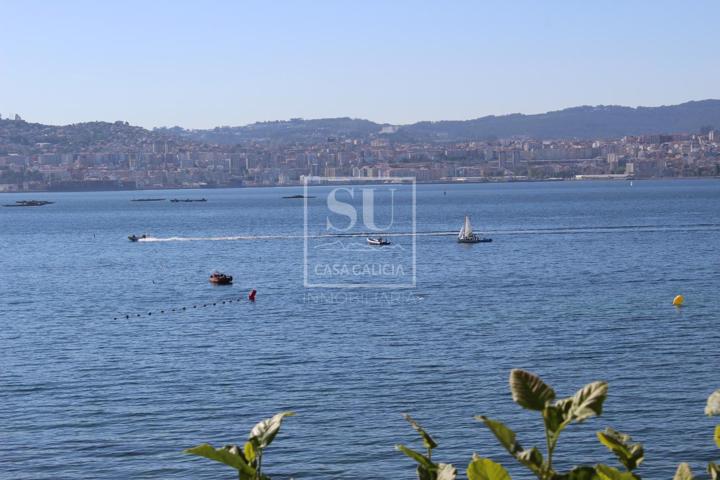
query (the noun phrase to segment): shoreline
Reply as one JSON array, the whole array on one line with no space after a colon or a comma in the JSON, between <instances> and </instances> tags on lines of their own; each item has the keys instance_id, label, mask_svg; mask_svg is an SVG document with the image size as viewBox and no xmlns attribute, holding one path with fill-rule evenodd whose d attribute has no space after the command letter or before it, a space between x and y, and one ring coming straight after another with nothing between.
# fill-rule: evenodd
<instances>
[{"instance_id":1,"label":"shoreline","mask_svg":"<svg viewBox=\"0 0 720 480\"><path fill-rule=\"evenodd\" d=\"M466 185L508 183L548 183L571 182L620 182L639 181L643 182L669 180L720 180L720 176L709 176L707 177L678 177L618 178L589 178L585 179L565 178L521 179L508 179L493 178L464 181L450 181L435 180L428 182L415 181L416 185ZM227 185L212 187L208 186L202 187L164 187L127 189L129 188L109 188L97 190L93 189L63 190L32 190L0 191L0 195L56 193L91 193L114 192L158 192L176 190L221 190L251 188L304 188L304 183L289 185L241 185L237 186ZM367 181L349 182L337 182L348 185L355 183L369 185L377 182ZM328 183L310 183L307 187L317 187L330 184Z\"/></svg>"},{"instance_id":2,"label":"shoreline","mask_svg":"<svg viewBox=\"0 0 720 480\"><path fill-rule=\"evenodd\" d=\"M586 179L564 178L529 179L508 179L494 178L466 181L416 181L416 185L453 185L486 184L535 183L582 182L617 182L642 181L689 180L720 180L720 176L693 176L691 177L665 177L631 178L590 178ZM146 189L99 189L77 190L34 190L0 191L0 195L9 194L32 194L55 193L86 193L121 192L180 191L238 189L271 188L304 188L303 183L288 185L256 185L222 186L185 187L179 186L150 188ZM307 187L314 187L326 185L331 183L310 183ZM333 182L333 184L353 184L357 182L347 181L349 182ZM357 183L372 184L375 182L359 181Z\"/></svg>"}]
</instances>

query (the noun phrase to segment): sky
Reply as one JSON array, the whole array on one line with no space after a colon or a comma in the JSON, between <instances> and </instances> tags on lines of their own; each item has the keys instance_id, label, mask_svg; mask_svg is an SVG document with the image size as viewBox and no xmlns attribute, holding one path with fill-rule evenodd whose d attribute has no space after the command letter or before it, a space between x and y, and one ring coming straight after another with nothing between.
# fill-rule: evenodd
<instances>
[{"instance_id":1,"label":"sky","mask_svg":"<svg viewBox=\"0 0 720 480\"><path fill-rule=\"evenodd\" d=\"M720 1L663 1L541 0L467 1L341 0L189 1L151 0L83 1L0 0L0 116L19 114L27 121L53 124L121 120L147 127L179 125L190 129L294 118L352 117L397 124L446 119L458 120L512 113L539 113L573 106L606 104L657 106L720 97Z\"/></svg>"}]
</instances>

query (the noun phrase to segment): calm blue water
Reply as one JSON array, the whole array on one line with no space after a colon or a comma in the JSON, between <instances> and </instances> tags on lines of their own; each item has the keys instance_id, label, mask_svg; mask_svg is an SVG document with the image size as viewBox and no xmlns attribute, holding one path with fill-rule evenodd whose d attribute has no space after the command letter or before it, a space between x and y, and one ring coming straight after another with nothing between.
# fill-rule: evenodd
<instances>
[{"instance_id":1,"label":"calm blue water","mask_svg":"<svg viewBox=\"0 0 720 480\"><path fill-rule=\"evenodd\" d=\"M25 198L51 199L57 203L39 208L0 209L0 478L25 479L201 479L234 478L228 468L181 454L183 449L206 441L217 445L243 441L254 422L288 408L299 414L288 420L263 462L274 478L415 478L414 466L393 448L397 442L418 444L400 412L411 412L441 443L435 457L464 469L473 451L507 464L515 478L526 478L473 416L481 413L504 420L517 431L523 446L544 445L538 417L512 404L506 382L510 368L521 367L540 373L564 397L592 380L609 380L610 392L603 416L567 430L560 441L558 463L613 461L593 432L612 425L646 444L646 462L639 471L645 478L669 478L680 460L699 470L717 455L712 440L713 421L702 416L706 397L719 386L720 182L702 181L582 182L417 187L417 230L426 231L458 230L466 212L495 240L492 244L459 245L449 236L417 236L417 287L398 297L360 297L360 290L346 289L346 297L311 298L303 287L303 241L299 238L127 242L128 233L146 233L159 239L303 235L303 201L281 199L302 189L250 189L171 192L133 192L2 195L2 204ZM149 197L207 197L208 203L131 203L130 198ZM233 287L211 287L205 279L214 268L236 275ZM686 296L686 307L678 311L669 304L678 292ZM316 188L310 204L321 202L327 189ZM251 288L259 290L256 304L244 300ZM407 246L412 239L398 236L396 243Z\"/></svg>"}]
</instances>

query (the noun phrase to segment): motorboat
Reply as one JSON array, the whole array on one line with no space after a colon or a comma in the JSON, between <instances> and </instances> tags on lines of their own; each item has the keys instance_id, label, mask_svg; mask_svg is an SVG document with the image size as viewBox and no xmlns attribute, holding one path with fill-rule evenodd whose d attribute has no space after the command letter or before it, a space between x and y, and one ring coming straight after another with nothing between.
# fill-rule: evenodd
<instances>
[{"instance_id":1,"label":"motorboat","mask_svg":"<svg viewBox=\"0 0 720 480\"><path fill-rule=\"evenodd\" d=\"M232 284L233 278L231 275L227 275L216 271L211 274L209 278L210 283L218 285L227 285Z\"/></svg>"},{"instance_id":2,"label":"motorboat","mask_svg":"<svg viewBox=\"0 0 720 480\"><path fill-rule=\"evenodd\" d=\"M492 242L492 238L483 237L473 232L469 216L466 215L464 223L458 235L457 243L483 243Z\"/></svg>"},{"instance_id":3,"label":"motorboat","mask_svg":"<svg viewBox=\"0 0 720 480\"><path fill-rule=\"evenodd\" d=\"M390 245L391 243L390 241L384 238L380 237L375 238L373 237L367 237L367 242L369 245L380 246Z\"/></svg>"},{"instance_id":4,"label":"motorboat","mask_svg":"<svg viewBox=\"0 0 720 480\"><path fill-rule=\"evenodd\" d=\"M140 240L140 239L144 239L147 238L147 235L143 234L144 235L138 236L133 234L133 235L128 236L128 239L132 242L136 242Z\"/></svg>"}]
</instances>

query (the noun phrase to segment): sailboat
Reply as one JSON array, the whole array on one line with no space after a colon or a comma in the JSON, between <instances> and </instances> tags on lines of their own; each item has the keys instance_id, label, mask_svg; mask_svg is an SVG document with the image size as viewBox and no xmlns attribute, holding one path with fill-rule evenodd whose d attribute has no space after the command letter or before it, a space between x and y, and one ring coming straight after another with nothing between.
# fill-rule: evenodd
<instances>
[{"instance_id":1,"label":"sailboat","mask_svg":"<svg viewBox=\"0 0 720 480\"><path fill-rule=\"evenodd\" d=\"M464 223L458 235L458 243L481 243L492 242L491 238L482 237L474 233L473 233L471 224L469 216L466 215Z\"/></svg>"}]
</instances>

